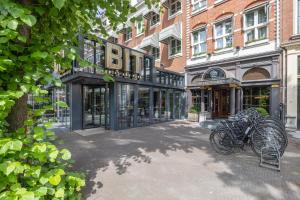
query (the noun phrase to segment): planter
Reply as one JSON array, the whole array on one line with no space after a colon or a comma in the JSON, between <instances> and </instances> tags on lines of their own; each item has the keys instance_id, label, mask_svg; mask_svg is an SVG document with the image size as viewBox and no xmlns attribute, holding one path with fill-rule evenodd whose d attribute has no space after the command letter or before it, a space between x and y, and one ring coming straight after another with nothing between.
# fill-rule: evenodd
<instances>
[{"instance_id":1,"label":"planter","mask_svg":"<svg viewBox=\"0 0 300 200\"><path fill-rule=\"evenodd\" d=\"M200 114L196 113L188 113L188 120L194 122L198 122L198 115Z\"/></svg>"}]
</instances>

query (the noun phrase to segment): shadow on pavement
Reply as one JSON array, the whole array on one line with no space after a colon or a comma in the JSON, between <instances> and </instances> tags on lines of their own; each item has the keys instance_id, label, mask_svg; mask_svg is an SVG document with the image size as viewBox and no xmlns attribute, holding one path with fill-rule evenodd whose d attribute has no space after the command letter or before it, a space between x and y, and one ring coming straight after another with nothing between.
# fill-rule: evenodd
<instances>
[{"instance_id":1,"label":"shadow on pavement","mask_svg":"<svg viewBox=\"0 0 300 200\"><path fill-rule=\"evenodd\" d=\"M248 195L256 199L300 199L300 140L291 139L283 159L281 172L274 171L258 167L259 159L248 149L244 152L240 152L227 156L219 155L212 150L209 143L209 131L201 128L196 124L184 121L178 121L152 125L152 126L105 133L106 134L93 135L84 137L74 133L57 135L66 142L62 145L68 148L72 151L73 158L76 162L72 168L87 173L87 185L83 191L86 198L102 188L104 183L94 181L99 171L103 172L107 170L109 166L114 165L116 174L121 175L127 172L127 170L134 163L144 163L151 164L152 160L150 153L157 152L167 157L170 152L178 151L182 151L188 154L192 153L196 150L200 150L212 157L211 162L224 164L228 170L215 171L217 178L223 182L223 187L236 187ZM204 162L200 163L205 167L212 163Z\"/></svg>"}]
</instances>

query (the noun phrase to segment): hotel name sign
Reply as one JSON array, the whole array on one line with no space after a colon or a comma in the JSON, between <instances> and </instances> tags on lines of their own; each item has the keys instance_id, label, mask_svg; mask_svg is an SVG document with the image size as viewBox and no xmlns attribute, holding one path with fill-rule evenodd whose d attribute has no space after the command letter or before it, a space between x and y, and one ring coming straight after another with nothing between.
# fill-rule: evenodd
<instances>
[{"instance_id":1,"label":"hotel name sign","mask_svg":"<svg viewBox=\"0 0 300 200\"><path fill-rule=\"evenodd\" d=\"M108 42L106 42L105 55L105 65L107 69L114 70L136 74L140 74L143 69L144 65L144 54L137 51L122 47L122 46Z\"/></svg>"}]
</instances>

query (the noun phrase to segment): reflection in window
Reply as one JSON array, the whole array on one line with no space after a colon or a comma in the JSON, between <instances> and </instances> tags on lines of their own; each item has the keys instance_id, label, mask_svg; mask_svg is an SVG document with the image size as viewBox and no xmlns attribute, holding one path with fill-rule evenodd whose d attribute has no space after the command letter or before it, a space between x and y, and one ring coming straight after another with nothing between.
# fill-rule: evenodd
<instances>
[{"instance_id":1,"label":"reflection in window","mask_svg":"<svg viewBox=\"0 0 300 200\"><path fill-rule=\"evenodd\" d=\"M119 115L118 122L119 129L123 129L133 127L134 125L134 89L133 85L127 84L119 84L118 89L118 100L119 104L118 111Z\"/></svg>"},{"instance_id":2,"label":"reflection in window","mask_svg":"<svg viewBox=\"0 0 300 200\"><path fill-rule=\"evenodd\" d=\"M154 89L153 94L153 120L154 122L158 122L160 118L160 91L158 89Z\"/></svg>"},{"instance_id":3,"label":"reflection in window","mask_svg":"<svg viewBox=\"0 0 300 200\"><path fill-rule=\"evenodd\" d=\"M196 56L205 53L207 51L206 40L206 28L202 28L198 30L197 30L192 33L193 37L192 38L192 46L193 56Z\"/></svg>"},{"instance_id":4,"label":"reflection in window","mask_svg":"<svg viewBox=\"0 0 300 200\"><path fill-rule=\"evenodd\" d=\"M167 105L166 100L166 94L167 96L166 90L161 90L161 120L165 120L167 119L167 115L166 108L167 110L166 103Z\"/></svg>"},{"instance_id":5,"label":"reflection in window","mask_svg":"<svg viewBox=\"0 0 300 200\"><path fill-rule=\"evenodd\" d=\"M96 43L96 73L101 73L103 68L105 67L105 46L103 45L99 45L101 44Z\"/></svg>"},{"instance_id":6,"label":"reflection in window","mask_svg":"<svg viewBox=\"0 0 300 200\"><path fill-rule=\"evenodd\" d=\"M244 88L243 89L243 108L246 109L252 107L261 107L269 111L270 99L270 87L246 87Z\"/></svg>"},{"instance_id":7,"label":"reflection in window","mask_svg":"<svg viewBox=\"0 0 300 200\"><path fill-rule=\"evenodd\" d=\"M94 61L94 49L95 51L94 45L94 41L89 40L85 39L84 42L84 46L83 59L89 63L87 67L80 68L79 70L82 71L92 73L94 72L94 67L92 66L95 62Z\"/></svg>"},{"instance_id":8,"label":"reflection in window","mask_svg":"<svg viewBox=\"0 0 300 200\"><path fill-rule=\"evenodd\" d=\"M233 32L232 25L232 18L226 20L215 24L215 47L216 49L220 49L232 47L232 36Z\"/></svg>"},{"instance_id":9,"label":"reflection in window","mask_svg":"<svg viewBox=\"0 0 300 200\"><path fill-rule=\"evenodd\" d=\"M144 126L150 124L150 90L149 88L139 87L138 90L138 105L137 122L137 126Z\"/></svg>"}]
</instances>

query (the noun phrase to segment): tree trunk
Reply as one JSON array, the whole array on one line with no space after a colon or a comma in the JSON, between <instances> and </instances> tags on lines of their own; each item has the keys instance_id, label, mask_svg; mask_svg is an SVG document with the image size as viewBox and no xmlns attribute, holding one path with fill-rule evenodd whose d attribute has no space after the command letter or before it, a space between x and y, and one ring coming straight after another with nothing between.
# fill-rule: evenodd
<instances>
[{"instance_id":1,"label":"tree trunk","mask_svg":"<svg viewBox=\"0 0 300 200\"><path fill-rule=\"evenodd\" d=\"M19 128L23 127L24 123L25 119L26 121L28 111L27 107L27 103L28 95L26 94L21 97L22 98L17 99L15 104L12 108L12 109L7 118L7 121L9 125L8 128L10 132L14 132L15 131Z\"/></svg>"}]
</instances>

